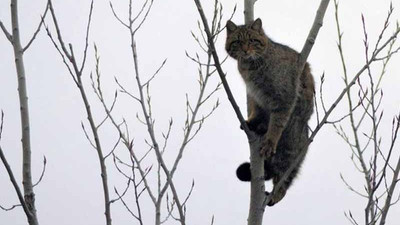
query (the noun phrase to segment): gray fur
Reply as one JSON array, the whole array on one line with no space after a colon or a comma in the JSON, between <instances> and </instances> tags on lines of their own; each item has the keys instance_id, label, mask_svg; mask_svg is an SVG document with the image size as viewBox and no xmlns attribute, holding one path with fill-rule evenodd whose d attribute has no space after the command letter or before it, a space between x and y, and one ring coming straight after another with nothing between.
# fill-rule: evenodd
<instances>
[{"instance_id":1,"label":"gray fur","mask_svg":"<svg viewBox=\"0 0 400 225\"><path fill-rule=\"evenodd\" d=\"M262 29L261 19L257 19L253 24L249 25L236 26L233 22L228 21L229 27L226 44L226 49L229 55L238 60L238 68L246 85L249 102L249 114L247 122L250 128L257 133L265 137L260 152L265 158L265 180L273 179L274 186L297 157L307 141L308 137L308 123L313 111L314 83L308 63L301 72L298 67L299 54L294 50L286 46L274 42L267 37ZM300 163L285 181L283 186L272 198L270 205L277 203L285 196L287 190L299 171ZM249 167L241 165L237 172L239 179L248 181L251 176Z\"/></svg>"}]
</instances>

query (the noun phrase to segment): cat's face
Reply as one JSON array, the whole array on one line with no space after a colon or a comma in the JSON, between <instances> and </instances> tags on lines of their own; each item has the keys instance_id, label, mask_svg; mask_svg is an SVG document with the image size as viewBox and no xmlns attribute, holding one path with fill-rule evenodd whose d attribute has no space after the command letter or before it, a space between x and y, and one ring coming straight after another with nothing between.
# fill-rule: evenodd
<instances>
[{"instance_id":1,"label":"cat's face","mask_svg":"<svg viewBox=\"0 0 400 225\"><path fill-rule=\"evenodd\" d=\"M264 33L262 29L262 23L260 19L256 19L251 25L246 25L238 26L229 20L226 25L227 31L227 38L225 47L228 54L232 57L236 59L248 59L255 60L261 57L267 46L268 40Z\"/></svg>"}]
</instances>

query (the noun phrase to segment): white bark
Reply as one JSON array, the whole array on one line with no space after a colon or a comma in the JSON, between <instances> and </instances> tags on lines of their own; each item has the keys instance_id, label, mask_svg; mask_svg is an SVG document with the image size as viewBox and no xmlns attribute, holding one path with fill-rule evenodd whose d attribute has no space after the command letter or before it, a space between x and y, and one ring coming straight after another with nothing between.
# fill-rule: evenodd
<instances>
[{"instance_id":1,"label":"white bark","mask_svg":"<svg viewBox=\"0 0 400 225\"><path fill-rule=\"evenodd\" d=\"M31 46L40 30L44 22L40 22L36 30L26 46L22 47L20 39L20 34L18 18L18 0L11 0L10 9L11 7L11 21L12 33L8 32L6 28L0 20L0 27L13 47L14 52L14 56L17 74L18 91L20 107L21 129L22 136L21 140L22 144L22 156L23 154L22 162L23 166L22 171L22 179L24 196L23 197L19 187L15 179L12 171L4 155L1 151L3 164L5 165L11 181L18 196L19 201L23 208L29 224L32 225L39 225L37 217L35 203L35 195L33 189L34 186L32 182L31 167L31 153L29 112L26 79L23 56L24 52ZM47 4L43 16L44 18L47 13ZM42 174L43 176L44 170ZM38 182L40 182L40 178Z\"/></svg>"},{"instance_id":2,"label":"white bark","mask_svg":"<svg viewBox=\"0 0 400 225\"><path fill-rule=\"evenodd\" d=\"M250 152L250 160L252 179L250 185L250 204L248 218L248 225L262 225L263 216L265 209L264 203L265 195L264 167L264 159L260 156L259 151L261 143L261 137L257 137L252 141L249 140ZM244 14L245 24L251 24L254 20L254 5L257 0L244 0ZM249 114L249 107L248 112Z\"/></svg>"},{"instance_id":3,"label":"white bark","mask_svg":"<svg viewBox=\"0 0 400 225\"><path fill-rule=\"evenodd\" d=\"M323 19L326 11L329 4L330 0L321 0L321 2L318 9L311 29L309 33L305 44L304 45L300 55L300 60L299 64L300 68L304 68L304 66L306 63L308 57L314 44L320 28L322 27L323 23Z\"/></svg>"},{"instance_id":4,"label":"white bark","mask_svg":"<svg viewBox=\"0 0 400 225\"><path fill-rule=\"evenodd\" d=\"M256 1L257 0L244 0L244 16L245 24L248 24L254 21L254 5Z\"/></svg>"},{"instance_id":5,"label":"white bark","mask_svg":"<svg viewBox=\"0 0 400 225\"><path fill-rule=\"evenodd\" d=\"M31 155L30 132L29 112L27 91L25 71L23 57L23 49L21 45L19 29L18 16L18 9L17 0L11 0L11 10L12 32L12 43L14 51L15 61L18 79L18 90L20 106L21 127L22 133L23 161L23 181L24 199L27 206L29 212L28 219L30 225L35 225L39 224L36 213L35 200L35 195L33 189L31 170Z\"/></svg>"}]
</instances>

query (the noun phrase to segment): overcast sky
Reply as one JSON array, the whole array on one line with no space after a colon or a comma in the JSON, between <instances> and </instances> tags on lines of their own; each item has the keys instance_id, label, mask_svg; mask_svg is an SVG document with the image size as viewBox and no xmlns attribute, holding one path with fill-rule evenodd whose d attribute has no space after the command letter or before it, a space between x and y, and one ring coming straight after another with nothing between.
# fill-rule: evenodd
<instances>
[{"instance_id":1,"label":"overcast sky","mask_svg":"<svg viewBox=\"0 0 400 225\"><path fill-rule=\"evenodd\" d=\"M96 225L105 223L99 164L95 152L87 141L81 129L81 120L88 126L83 105L77 89L48 37L43 30L25 55L25 60L30 108L33 160L33 179L37 179L41 173L43 155L47 156L48 164L44 180L35 188L39 222L43 225L66 225L73 224ZM249 202L249 183L240 183L235 176L236 167L249 158L248 143L224 92L220 90L201 113L206 114L218 97L222 104L206 122L198 137L188 145L175 178L175 183L182 197L189 191L193 179L195 187L187 206L187 224L194 225L209 224L214 214L216 225L246 224ZM185 56L185 50L192 54L200 52L189 31L197 32L198 15L193 1L173 0L155 0L153 10L137 36L138 54L142 77L149 77L167 57L167 63L153 83L151 91L158 138L162 139L161 132L166 130L169 118L174 118L174 125L166 155L167 162L171 164L182 138L182 129L185 119L185 93L189 93L189 99L194 100L198 93L197 66ZM299 176L283 200L272 208L267 208L263 224L292 225L324 224L328 225L349 224L343 213L350 210L362 222L366 201L348 190L340 178L340 172L358 190L363 191L363 177L354 168L350 159L351 152L332 127L325 126L312 144ZM113 17L107 0L95 0L88 60L84 73L87 89L90 93L89 73L95 69L93 43L97 44L101 58L101 68L105 92L110 101L116 88L114 76L137 94L128 33ZM271 39L289 46L299 51L303 46L320 0L260 0L256 3L255 16L262 18L264 29ZM340 2L340 14L343 36L344 48L349 74L354 75L364 64L361 13L365 15L370 42L374 43L382 27L390 4L389 0L354 0ZM12 47L4 35L0 33L0 108L5 112L5 123L1 145L21 185L21 156L19 107L17 91L17 82ZM319 87L319 77L324 73L326 82L324 92L327 105L334 100L343 87L341 64L336 45L337 37L332 0L325 17L325 21L308 61ZM53 1L65 41L74 45L75 52L80 55L84 44L85 27L90 4L89 0L71 0L67 1ZM400 56L394 56L382 84L385 95L382 106L385 110L381 133L384 142L389 143L391 119L400 109L400 97L398 90L400 83ZM141 114L139 104L122 97L116 111L116 117L120 119L123 115L131 124L131 133L135 138L135 152L142 154L148 149L143 139L147 137L146 128L134 119L137 112ZM26 43L35 29L47 0L19 1L19 14L22 42ZM224 66L231 87L242 112L246 111L245 89L234 60L228 59ZM0 204L7 207L19 202L3 166L0 165ZM27 223L21 207L9 212L0 211L0 225L21 225ZM137 224L119 202L112 205L113 224ZM224 24L237 2L238 9L232 20L239 24L243 22L243 1L223 0L224 12ZM110 188L123 189L125 181L113 167L112 162L108 161ZM111 148L118 135L108 124L100 133L107 150ZM145 224L152 224L154 219L154 208L146 196L142 199ZM10 29L9 0L0 0L0 20ZM394 206L390 212L387 224L396 225L400 219L400 206ZM102 109L91 92L90 99L98 122L103 116ZM113 1L115 8L126 19L128 1ZM391 35L396 19L400 18L400 1L393 1L395 10L389 33ZM348 110L345 103L338 106L332 118L339 118ZM223 49L225 35L224 31L217 45L221 57L227 56ZM203 0L204 7L209 14L213 1ZM218 83L218 76L211 79L210 88ZM134 1L136 11L140 8L140 1ZM123 155L123 147L116 151ZM178 224L172 220L165 224ZM310 124L315 125L315 117ZM152 184L155 189L156 184L154 179ZM400 150L397 144L397 157Z\"/></svg>"}]
</instances>

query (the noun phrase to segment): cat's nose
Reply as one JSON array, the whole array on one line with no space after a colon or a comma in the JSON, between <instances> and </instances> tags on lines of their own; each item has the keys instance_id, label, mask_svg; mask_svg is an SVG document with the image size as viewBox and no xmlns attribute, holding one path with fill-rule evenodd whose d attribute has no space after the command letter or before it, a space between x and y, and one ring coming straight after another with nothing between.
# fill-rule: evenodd
<instances>
[{"instance_id":1,"label":"cat's nose","mask_svg":"<svg viewBox=\"0 0 400 225\"><path fill-rule=\"evenodd\" d=\"M248 45L244 45L243 44L242 49L246 54L249 50L249 49Z\"/></svg>"}]
</instances>

